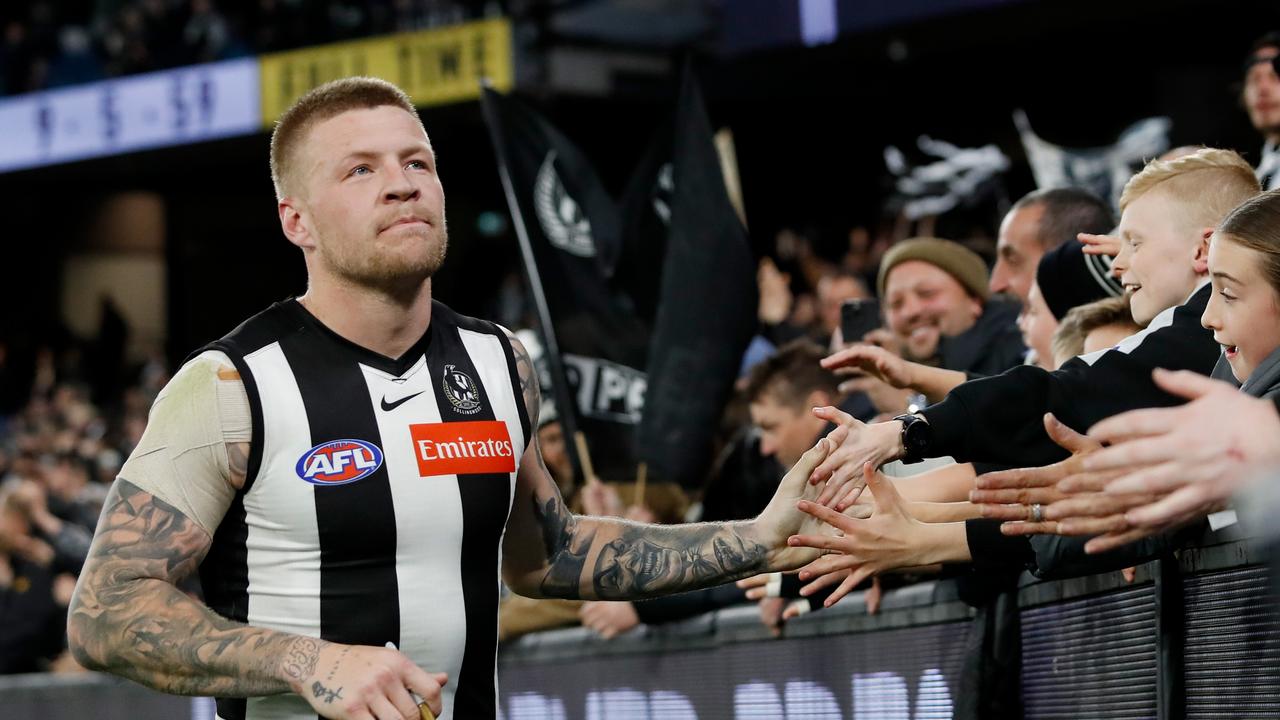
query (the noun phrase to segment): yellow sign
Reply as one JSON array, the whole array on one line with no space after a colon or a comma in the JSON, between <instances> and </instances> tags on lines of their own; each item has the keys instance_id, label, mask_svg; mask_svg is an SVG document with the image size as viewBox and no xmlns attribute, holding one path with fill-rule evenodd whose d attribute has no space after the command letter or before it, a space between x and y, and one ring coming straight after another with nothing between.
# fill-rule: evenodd
<instances>
[{"instance_id":1,"label":"yellow sign","mask_svg":"<svg viewBox=\"0 0 1280 720\"><path fill-rule=\"evenodd\" d=\"M436 105L479 98L479 80L488 76L497 90L507 91L512 87L513 69L510 23L505 19L499 18L467 23L444 28L327 45L260 56L262 114L264 125L269 126L302 94L328 81L353 76L375 76L391 82L403 89L418 106Z\"/></svg>"}]
</instances>

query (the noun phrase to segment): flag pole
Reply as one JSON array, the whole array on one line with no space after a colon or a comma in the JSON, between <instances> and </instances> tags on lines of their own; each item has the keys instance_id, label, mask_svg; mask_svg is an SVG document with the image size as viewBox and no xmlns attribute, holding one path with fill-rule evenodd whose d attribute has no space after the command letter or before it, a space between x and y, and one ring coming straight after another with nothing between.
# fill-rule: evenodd
<instances>
[{"instance_id":1,"label":"flag pole","mask_svg":"<svg viewBox=\"0 0 1280 720\"><path fill-rule=\"evenodd\" d=\"M480 80L482 111L497 160L499 175L520 249L526 277L542 333L545 353L551 370L553 391L564 436L575 440L565 443L575 476L583 483L589 480L584 470L585 465L579 445L585 447L585 441L577 427L576 408L572 403L563 362L556 339L548 306L525 223L509 172L505 146L499 133L499 117L484 91L494 89L487 77Z\"/></svg>"},{"instance_id":2,"label":"flag pole","mask_svg":"<svg viewBox=\"0 0 1280 720\"><path fill-rule=\"evenodd\" d=\"M739 174L733 131L728 128L723 128L713 136L715 146L720 162L722 174L729 199L744 228L748 228Z\"/></svg>"}]
</instances>

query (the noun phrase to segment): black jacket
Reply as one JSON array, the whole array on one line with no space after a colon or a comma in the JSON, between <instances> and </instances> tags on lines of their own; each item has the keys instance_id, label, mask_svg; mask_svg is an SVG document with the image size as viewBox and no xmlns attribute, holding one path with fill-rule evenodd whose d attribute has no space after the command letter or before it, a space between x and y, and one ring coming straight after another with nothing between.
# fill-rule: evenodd
<instances>
[{"instance_id":1,"label":"black jacket","mask_svg":"<svg viewBox=\"0 0 1280 720\"><path fill-rule=\"evenodd\" d=\"M1212 290L1207 284L1195 292L1185 304L1159 314L1145 330L1128 338L1115 348L1072 359L1052 373L1032 366L1019 366L998 376L969 381L957 387L941 402L922 411L929 424L929 443L924 453L925 457L953 456L958 462L981 461L1017 467L1042 466L1063 459L1068 453L1053 442L1043 430L1042 415L1051 411L1068 426L1082 432L1102 419L1133 409L1181 404L1182 400L1161 390L1152 379L1152 369L1159 367L1210 374L1220 354L1220 348L1199 321Z\"/></svg>"},{"instance_id":2,"label":"black jacket","mask_svg":"<svg viewBox=\"0 0 1280 720\"><path fill-rule=\"evenodd\" d=\"M985 376L996 375L1019 365L1023 362L1026 352L1016 321L1020 309L1017 304L993 298L985 304L983 312L972 327L963 333L950 337L943 336L938 345L939 366L946 369L965 372L972 375Z\"/></svg>"}]
</instances>

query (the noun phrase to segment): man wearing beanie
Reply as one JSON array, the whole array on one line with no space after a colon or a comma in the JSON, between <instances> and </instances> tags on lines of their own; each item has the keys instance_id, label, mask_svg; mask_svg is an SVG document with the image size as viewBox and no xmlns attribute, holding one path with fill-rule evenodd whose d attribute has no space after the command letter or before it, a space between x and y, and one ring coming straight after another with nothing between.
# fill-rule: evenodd
<instances>
[{"instance_id":1,"label":"man wearing beanie","mask_svg":"<svg viewBox=\"0 0 1280 720\"><path fill-rule=\"evenodd\" d=\"M1015 323L1018 307L1014 304L989 298L987 267L979 256L958 243L936 238L916 238L896 244L883 257L877 280L877 287L884 304L887 327L901 342L904 356L911 360L976 375L997 374L1021 363L1025 350Z\"/></svg>"}]
</instances>

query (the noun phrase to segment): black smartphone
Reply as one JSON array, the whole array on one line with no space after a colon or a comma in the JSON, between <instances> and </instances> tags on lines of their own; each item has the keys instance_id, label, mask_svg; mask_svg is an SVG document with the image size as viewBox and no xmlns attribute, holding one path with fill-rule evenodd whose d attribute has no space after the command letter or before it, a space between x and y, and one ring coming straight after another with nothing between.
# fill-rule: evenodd
<instances>
[{"instance_id":1,"label":"black smartphone","mask_svg":"<svg viewBox=\"0 0 1280 720\"><path fill-rule=\"evenodd\" d=\"M845 343L857 342L861 341L864 335L882 326L880 304L877 299L857 299L844 301L841 308L841 333Z\"/></svg>"}]
</instances>

